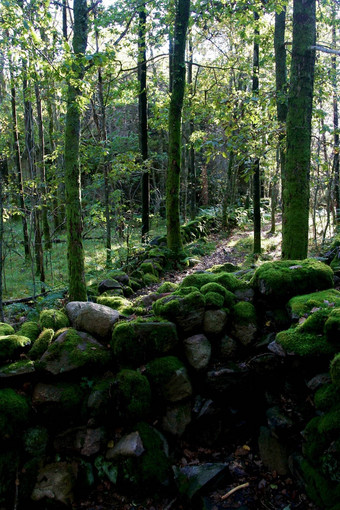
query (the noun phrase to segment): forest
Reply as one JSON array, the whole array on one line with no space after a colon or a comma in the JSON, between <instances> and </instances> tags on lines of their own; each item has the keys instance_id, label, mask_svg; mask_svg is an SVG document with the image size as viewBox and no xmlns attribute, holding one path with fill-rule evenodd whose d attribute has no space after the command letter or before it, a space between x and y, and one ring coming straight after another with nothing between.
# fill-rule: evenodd
<instances>
[{"instance_id":1,"label":"forest","mask_svg":"<svg viewBox=\"0 0 340 510\"><path fill-rule=\"evenodd\" d=\"M299 508L339 510L340 492L340 158L338 97L340 0L64 0L0 0L0 353L0 509L88 508L94 510L274 509L291 510Z\"/></svg>"}]
</instances>

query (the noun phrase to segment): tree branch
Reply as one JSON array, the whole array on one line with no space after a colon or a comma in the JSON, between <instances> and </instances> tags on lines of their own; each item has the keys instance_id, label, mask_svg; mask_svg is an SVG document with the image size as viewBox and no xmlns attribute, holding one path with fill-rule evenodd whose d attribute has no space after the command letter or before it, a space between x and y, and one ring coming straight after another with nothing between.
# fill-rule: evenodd
<instances>
[{"instance_id":1,"label":"tree branch","mask_svg":"<svg viewBox=\"0 0 340 510\"><path fill-rule=\"evenodd\" d=\"M325 53L332 54L339 56L340 56L340 50L332 49L322 45L317 45L313 46L309 46L311 47L308 49L320 51Z\"/></svg>"}]
</instances>

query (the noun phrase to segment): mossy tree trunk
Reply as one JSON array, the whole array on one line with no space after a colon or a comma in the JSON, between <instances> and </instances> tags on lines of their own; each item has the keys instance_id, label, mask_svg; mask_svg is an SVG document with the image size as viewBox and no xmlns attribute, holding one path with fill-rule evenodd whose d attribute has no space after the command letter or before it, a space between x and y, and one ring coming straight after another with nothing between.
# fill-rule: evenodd
<instances>
[{"instance_id":1,"label":"mossy tree trunk","mask_svg":"<svg viewBox=\"0 0 340 510\"><path fill-rule=\"evenodd\" d=\"M196 167L195 162L195 151L193 143L191 139L195 129L194 117L192 109L192 101L195 93L193 83L193 49L192 38L190 34L189 41L189 51L188 74L188 79L187 77L189 92L189 102L190 116L188 126L189 147L188 154L188 183L190 187L190 206L189 204L190 212L190 218L194 219L196 215L197 207L196 199L197 189Z\"/></svg>"},{"instance_id":2,"label":"mossy tree trunk","mask_svg":"<svg viewBox=\"0 0 340 510\"><path fill-rule=\"evenodd\" d=\"M339 229L340 223L340 160L339 153L340 149L339 138L339 125L338 102L337 77L337 67L336 56L332 56L332 77L333 99L333 123L334 137L333 144L334 142L333 170L334 188L335 210L335 224ZM336 16L336 7L334 4L332 7L332 45L334 49L337 47Z\"/></svg>"},{"instance_id":3,"label":"mossy tree trunk","mask_svg":"<svg viewBox=\"0 0 340 510\"><path fill-rule=\"evenodd\" d=\"M288 103L287 122L287 148L284 177L285 181L283 193L283 225L282 258L287 259L305 259L308 252L309 197L310 193L309 185L311 146L311 125L313 94L315 57L314 49L316 36L316 18L315 14L316 6L315 0L294 0L293 23L293 39L291 73Z\"/></svg>"},{"instance_id":4,"label":"mossy tree trunk","mask_svg":"<svg viewBox=\"0 0 340 510\"><path fill-rule=\"evenodd\" d=\"M285 36L286 14L286 8L285 5L280 13L275 13L274 47L275 55L276 96L277 118L279 124L278 149L277 158L281 176L281 186L283 191L285 183L285 178L284 174L285 166L285 152L286 130L287 106L286 87L287 89L287 72L286 57ZM278 192L277 187L278 179L274 179L272 183L271 195L272 207L274 210L272 216L272 225L271 232L275 233L275 211Z\"/></svg>"},{"instance_id":5,"label":"mossy tree trunk","mask_svg":"<svg viewBox=\"0 0 340 510\"><path fill-rule=\"evenodd\" d=\"M260 205L261 189L260 166L260 161L258 157L256 157L253 163L253 198L254 220L254 244L253 249L255 255L261 253L261 216ZM253 71L252 88L253 96L258 96L259 90L259 41L258 43L259 35L259 31L257 25L259 18L258 12L254 12L255 28L254 33L253 56Z\"/></svg>"},{"instance_id":6,"label":"mossy tree trunk","mask_svg":"<svg viewBox=\"0 0 340 510\"><path fill-rule=\"evenodd\" d=\"M84 68L83 59L87 44L87 19L88 13L86 0L74 0L74 24L73 47L75 57L71 79L68 84L66 124L65 129L64 166L65 174L66 208L67 230L67 246L69 289L69 300L87 301L84 269L84 254L82 238L82 221L80 171L79 158L80 126L80 107L79 103L81 82L84 77Z\"/></svg>"},{"instance_id":7,"label":"mossy tree trunk","mask_svg":"<svg viewBox=\"0 0 340 510\"><path fill-rule=\"evenodd\" d=\"M176 9L174 35L174 48L172 66L172 89L169 110L169 157L166 188L167 241L168 248L172 251L175 257L182 251L182 243L180 231L180 183L181 161L181 122L185 85L185 56L186 38L190 9L190 0L177 0L176 5Z\"/></svg>"},{"instance_id":8,"label":"mossy tree trunk","mask_svg":"<svg viewBox=\"0 0 340 510\"><path fill-rule=\"evenodd\" d=\"M146 5L144 1L140 6L139 15L139 26L138 49L138 69L139 91L138 101L139 121L139 147L141 155L143 167L142 180L142 242L146 242L149 229L149 205L150 201L149 196L149 172L145 164L148 158L148 131L147 108L147 74L146 51L146 18L147 20Z\"/></svg>"}]
</instances>

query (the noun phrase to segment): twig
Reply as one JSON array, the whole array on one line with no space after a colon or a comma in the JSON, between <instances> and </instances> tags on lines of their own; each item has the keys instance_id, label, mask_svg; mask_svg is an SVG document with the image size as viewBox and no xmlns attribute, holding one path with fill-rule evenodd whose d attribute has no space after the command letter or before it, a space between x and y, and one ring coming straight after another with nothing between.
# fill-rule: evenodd
<instances>
[{"instance_id":1,"label":"twig","mask_svg":"<svg viewBox=\"0 0 340 510\"><path fill-rule=\"evenodd\" d=\"M249 486L249 482L247 482L245 483L240 485L232 489L227 493L225 495L221 496L221 500L225 500L226 499L231 495L237 491L241 489L245 488Z\"/></svg>"}]
</instances>

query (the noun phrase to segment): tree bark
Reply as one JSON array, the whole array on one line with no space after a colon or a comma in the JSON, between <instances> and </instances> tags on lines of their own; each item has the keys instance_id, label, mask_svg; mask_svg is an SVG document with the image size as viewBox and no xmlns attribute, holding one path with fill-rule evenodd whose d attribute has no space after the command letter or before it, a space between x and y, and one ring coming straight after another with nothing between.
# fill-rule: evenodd
<instances>
[{"instance_id":1,"label":"tree bark","mask_svg":"<svg viewBox=\"0 0 340 510\"><path fill-rule=\"evenodd\" d=\"M335 222L337 228L340 224L340 162L339 153L340 149L339 138L339 125L338 102L337 79L337 68L336 57L332 56L332 78L333 100L333 129L334 133L333 138L334 147L333 166L334 191L335 205ZM332 5L332 43L335 49L337 43L336 22L336 6Z\"/></svg>"},{"instance_id":2,"label":"tree bark","mask_svg":"<svg viewBox=\"0 0 340 510\"><path fill-rule=\"evenodd\" d=\"M72 74L72 79L68 83L67 106L65 133L64 159L66 202L68 271L69 281L69 300L87 301L87 297L84 270L84 253L82 239L82 220L79 154L80 132L80 107L78 102L81 92L79 87L85 73L84 66L82 60L86 50L87 42L87 19L88 13L86 0L74 0L74 23L73 46L75 58Z\"/></svg>"},{"instance_id":3,"label":"tree bark","mask_svg":"<svg viewBox=\"0 0 340 510\"><path fill-rule=\"evenodd\" d=\"M260 166L260 161L258 157L256 157L253 163L253 169L254 173L253 178L253 198L254 220L254 242L253 251L255 255L261 253L261 214L260 207L261 189ZM259 31L257 25L257 21L259 20L259 16L257 12L254 12L255 28L254 34L253 57L253 70L252 91L254 96L258 96L259 88L259 42L258 44Z\"/></svg>"},{"instance_id":4,"label":"tree bark","mask_svg":"<svg viewBox=\"0 0 340 510\"><path fill-rule=\"evenodd\" d=\"M186 36L189 18L190 8L190 0L177 0L174 33L174 49L172 70L173 84L169 109L169 158L166 188L167 246L173 253L176 258L182 250L182 243L180 231L180 199L179 201L180 187L181 157L181 120L185 86L185 58Z\"/></svg>"},{"instance_id":5,"label":"tree bark","mask_svg":"<svg viewBox=\"0 0 340 510\"><path fill-rule=\"evenodd\" d=\"M139 147L141 155L143 168L142 181L142 242L146 242L149 229L149 173L145 165L148 158L148 132L147 109L147 74L146 51L146 5L144 1L141 5L139 13L139 27L138 50L138 68L139 90L138 102L139 118Z\"/></svg>"},{"instance_id":6,"label":"tree bark","mask_svg":"<svg viewBox=\"0 0 340 510\"><path fill-rule=\"evenodd\" d=\"M315 58L315 50L311 49L315 44L316 32L316 0L294 0L293 23L293 36L292 57L287 119L287 148L285 170L285 183L283 195L284 208L283 213L283 225L282 258L287 259L303 259L307 256L308 250L309 197L310 193L309 186L311 145L311 125L313 94Z\"/></svg>"},{"instance_id":7,"label":"tree bark","mask_svg":"<svg viewBox=\"0 0 340 510\"><path fill-rule=\"evenodd\" d=\"M196 211L197 207L196 202L196 190L197 184L196 179L195 152L193 144L191 140L195 128L193 112L192 111L192 101L194 93L193 80L193 50L192 39L190 36L189 41L189 52L188 75L189 99L189 107L190 111L189 116L189 126L188 132L189 140L188 163L188 183L190 187L190 218L194 219L196 215Z\"/></svg>"}]
</instances>

